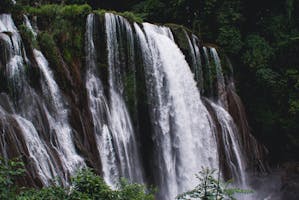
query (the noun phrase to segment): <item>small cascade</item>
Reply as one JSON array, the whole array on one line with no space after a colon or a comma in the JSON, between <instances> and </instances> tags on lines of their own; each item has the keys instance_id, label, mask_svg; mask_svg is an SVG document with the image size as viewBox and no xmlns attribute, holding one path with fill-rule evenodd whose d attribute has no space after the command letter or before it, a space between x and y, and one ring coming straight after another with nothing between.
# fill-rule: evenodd
<instances>
[{"instance_id":1,"label":"small cascade","mask_svg":"<svg viewBox=\"0 0 299 200\"><path fill-rule=\"evenodd\" d=\"M232 118L228 112L222 107L210 101L209 102L212 108L215 113L217 121L220 125L220 133L218 137L221 137L221 141L223 145L224 154L226 159L225 162L227 162L227 166L232 174L232 176L234 179L234 184L241 186L244 188L248 187L247 184L246 171L245 167L246 167L245 159L241 147L241 141L238 134L238 130Z\"/></svg>"},{"instance_id":2,"label":"small cascade","mask_svg":"<svg viewBox=\"0 0 299 200\"><path fill-rule=\"evenodd\" d=\"M51 181L53 181L53 178L57 177L58 175L56 171L56 167L55 167L51 157L48 152L48 150L44 142L40 139L38 134L35 128L31 122L19 116L14 116L18 124L21 129L24 136L25 141L27 145L29 152L30 159L34 162L34 166L36 167L36 172L41 179L42 182L46 185L50 185Z\"/></svg>"},{"instance_id":3,"label":"small cascade","mask_svg":"<svg viewBox=\"0 0 299 200\"><path fill-rule=\"evenodd\" d=\"M193 71L195 76L195 80L198 82L198 86L200 90L203 94L204 91L203 84L203 79L202 64L200 54L200 50L198 44L199 43L198 38L194 35L192 34L190 38L186 30L184 30L185 36L187 39L191 56L192 60L192 65L190 66L194 69L191 71Z\"/></svg>"},{"instance_id":4,"label":"small cascade","mask_svg":"<svg viewBox=\"0 0 299 200\"><path fill-rule=\"evenodd\" d=\"M25 23L24 21L26 27L31 31L34 37L37 37L37 31L35 30L34 29L32 26L30 21L27 15L24 15L24 19Z\"/></svg>"},{"instance_id":5,"label":"small cascade","mask_svg":"<svg viewBox=\"0 0 299 200\"><path fill-rule=\"evenodd\" d=\"M12 83L16 87L13 89L17 88L21 89L22 85L20 79L22 79L22 75L24 72L24 64L27 60L24 61L25 53L24 49L23 49L21 41L21 37L16 27L10 14L1 14L0 17L0 38L4 43L6 55L3 55L7 58L5 70L5 73L7 77Z\"/></svg>"},{"instance_id":6,"label":"small cascade","mask_svg":"<svg viewBox=\"0 0 299 200\"><path fill-rule=\"evenodd\" d=\"M204 81L205 94L210 97L214 97L213 81L212 71L211 66L209 55L208 48L204 46L205 47L202 47L204 59L205 63L203 67Z\"/></svg>"},{"instance_id":7,"label":"small cascade","mask_svg":"<svg viewBox=\"0 0 299 200\"><path fill-rule=\"evenodd\" d=\"M111 186L115 186L118 182L120 175L116 153L114 147L111 129L110 124L111 126L110 112L106 98L104 94L102 83L98 76L96 61L96 52L93 35L95 34L94 32L95 14L90 14L87 19L86 30L86 52L87 56L86 63L87 67L88 67L86 75L86 88L88 93L89 103L89 107L92 114L94 127L94 132L96 135L98 147L98 150L101 156L103 176L106 183Z\"/></svg>"},{"instance_id":8,"label":"small cascade","mask_svg":"<svg viewBox=\"0 0 299 200\"><path fill-rule=\"evenodd\" d=\"M217 88L218 104L219 104L223 107L227 109L228 109L227 94L226 90L226 86L224 77L221 65L220 59L217 52L215 48L210 48L211 54L212 55L215 66L216 76L217 84Z\"/></svg>"},{"instance_id":9,"label":"small cascade","mask_svg":"<svg viewBox=\"0 0 299 200\"><path fill-rule=\"evenodd\" d=\"M53 133L53 137L55 137L56 143L55 149L57 150L67 170L72 174L85 165L83 160L76 152L72 137L72 131L70 126L68 123L68 112L64 106L62 102L62 97L58 87L53 77L52 71L49 69L47 61L41 52L35 49L33 52L38 66L44 77L44 81L42 81L42 86L45 98L50 97L51 105L54 109L53 113L47 112L46 113L51 130ZM47 111L46 107L44 111Z\"/></svg>"},{"instance_id":10,"label":"small cascade","mask_svg":"<svg viewBox=\"0 0 299 200\"><path fill-rule=\"evenodd\" d=\"M143 182L142 168L138 151L138 144L137 146L135 135L129 114L123 98L123 83L121 70L124 70L124 66L121 59L124 58L127 52L124 52L120 45L123 40L128 41L129 55L130 57L130 52L134 52L132 43L133 41L132 29L129 23L125 18L108 13L105 14L105 19L107 42L108 55L109 75L110 108L111 116L111 121L114 144L117 151L118 159L119 157L121 171L123 176L137 182Z\"/></svg>"}]
</instances>

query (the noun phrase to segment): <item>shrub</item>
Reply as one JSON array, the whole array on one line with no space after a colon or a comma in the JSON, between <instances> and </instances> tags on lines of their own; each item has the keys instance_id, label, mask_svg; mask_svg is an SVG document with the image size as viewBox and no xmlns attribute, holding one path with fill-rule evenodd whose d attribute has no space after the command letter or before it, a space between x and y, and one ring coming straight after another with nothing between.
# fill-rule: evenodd
<instances>
[{"instance_id":1,"label":"shrub","mask_svg":"<svg viewBox=\"0 0 299 200\"><path fill-rule=\"evenodd\" d=\"M88 4L80 5L69 5L63 6L56 4L48 4L38 7L27 7L26 10L29 14L34 15L40 16L44 18L51 19L55 19L55 18L60 16L69 19L74 19L72 20L83 18L92 11L92 9Z\"/></svg>"},{"instance_id":2,"label":"shrub","mask_svg":"<svg viewBox=\"0 0 299 200\"><path fill-rule=\"evenodd\" d=\"M252 34L247 37L246 42L245 48L246 50L244 54L243 55L243 63L253 68L258 68L267 67L269 63L268 63L270 59L273 54L273 50L272 48L266 40L262 37L258 35Z\"/></svg>"},{"instance_id":3,"label":"shrub","mask_svg":"<svg viewBox=\"0 0 299 200\"><path fill-rule=\"evenodd\" d=\"M15 179L19 176L23 175L25 171L24 168L24 164L17 159L13 159L9 160L0 157L0 199L5 200L15 199L15 193L16 195L17 188L15 184Z\"/></svg>"},{"instance_id":4,"label":"shrub","mask_svg":"<svg viewBox=\"0 0 299 200\"><path fill-rule=\"evenodd\" d=\"M219 29L219 34L217 40L217 41L220 45L220 46L224 48L225 52L233 54L237 54L240 50L241 49L243 44L242 41L240 30L232 26L224 26L220 28Z\"/></svg>"},{"instance_id":5,"label":"shrub","mask_svg":"<svg viewBox=\"0 0 299 200\"><path fill-rule=\"evenodd\" d=\"M133 22L141 23L143 22L143 18L142 15L131 12L126 11L124 12L108 11L109 10L99 9L94 12L96 13L101 16L108 12L109 13L113 13L113 14L121 16L127 19L128 21Z\"/></svg>"},{"instance_id":6,"label":"shrub","mask_svg":"<svg viewBox=\"0 0 299 200\"><path fill-rule=\"evenodd\" d=\"M144 185L136 184L131 184L125 179L121 179L118 188L118 199L121 200L154 200L154 197L155 189L147 189Z\"/></svg>"},{"instance_id":7,"label":"shrub","mask_svg":"<svg viewBox=\"0 0 299 200\"><path fill-rule=\"evenodd\" d=\"M76 176L72 178L72 180L73 190L87 195L89 199L102 199L109 200L116 199L115 196L116 196L114 192L106 185L102 178L98 176L89 169L84 169L80 171L79 171Z\"/></svg>"},{"instance_id":8,"label":"shrub","mask_svg":"<svg viewBox=\"0 0 299 200\"><path fill-rule=\"evenodd\" d=\"M54 40L52 35L46 32L43 32L38 35L38 39L39 45L45 54L45 55L48 60L50 64L50 65L55 66L59 66L60 62L59 61L59 53L57 47L56 49L56 44Z\"/></svg>"},{"instance_id":9,"label":"shrub","mask_svg":"<svg viewBox=\"0 0 299 200\"><path fill-rule=\"evenodd\" d=\"M196 178L200 181L198 185L192 190L186 192L177 196L176 199L179 200L184 200L199 199L203 200L216 199L214 200L222 199L226 199L235 200L234 195L234 194L241 193L250 193L253 191L234 188L230 188L228 187L231 182L223 182L218 179L214 179L215 170L211 170L207 168L203 168L196 176Z\"/></svg>"},{"instance_id":10,"label":"shrub","mask_svg":"<svg viewBox=\"0 0 299 200\"><path fill-rule=\"evenodd\" d=\"M19 31L22 37L23 41L27 43L32 46L32 47L37 48L38 45L33 33L32 32L26 25L23 24L19 26Z\"/></svg>"}]
</instances>

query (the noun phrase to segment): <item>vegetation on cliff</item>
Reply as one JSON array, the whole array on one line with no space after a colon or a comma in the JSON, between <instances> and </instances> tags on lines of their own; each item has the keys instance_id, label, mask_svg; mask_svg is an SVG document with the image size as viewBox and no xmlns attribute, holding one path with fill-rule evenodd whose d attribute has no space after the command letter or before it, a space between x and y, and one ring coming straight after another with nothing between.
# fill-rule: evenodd
<instances>
[{"instance_id":1,"label":"vegetation on cliff","mask_svg":"<svg viewBox=\"0 0 299 200\"><path fill-rule=\"evenodd\" d=\"M18 187L17 182L25 173L24 164L17 159L9 160L0 158L0 198L3 200L42 200L78 200L82 199L87 200L103 199L108 200L154 200L155 189L149 189L142 185L131 183L124 179L120 180L118 187L114 190L109 187L100 176L96 175L91 169L82 169L79 171L71 179L70 185L67 187L62 187L58 180L54 180L55 185L40 189L32 188L22 188Z\"/></svg>"}]
</instances>

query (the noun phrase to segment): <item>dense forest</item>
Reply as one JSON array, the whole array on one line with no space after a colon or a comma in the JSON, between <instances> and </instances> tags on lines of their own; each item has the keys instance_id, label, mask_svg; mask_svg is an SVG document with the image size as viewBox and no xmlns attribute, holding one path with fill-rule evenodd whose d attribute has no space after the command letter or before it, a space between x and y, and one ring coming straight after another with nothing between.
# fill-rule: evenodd
<instances>
[{"instance_id":1,"label":"dense forest","mask_svg":"<svg viewBox=\"0 0 299 200\"><path fill-rule=\"evenodd\" d=\"M185 30L198 36L200 41L205 45L214 47L221 50L229 59L233 68L233 75L235 79L237 92L245 105L251 132L260 144L264 145L267 150L265 162L273 169L290 162L291 168L297 167L299 146L299 0L201 0L43 0L0 0L0 13L11 13L18 26L26 48L38 46L43 50L51 66L60 66L60 55L58 55L56 45L62 44L60 50L65 63L70 66L81 65L83 51L86 15L93 11L99 15L107 11L119 14L137 23L148 22L155 24L166 24L171 27L183 26ZM27 191L14 199L30 199L30 195L36 193L33 199L39 199L57 192L65 199L102 199L131 199L154 199L154 190L147 191L146 187L136 184L130 184L124 181L117 190L113 191L92 171L81 171L80 173L72 178L73 184L77 185L79 191L57 187L42 190L38 193ZM40 24L44 29L35 40L25 26L20 25L24 14L41 15L44 21ZM18 189L13 187L13 182L5 180L5 175L0 176L3 181L0 185L1 190L6 187L12 188L9 195L14 195ZM58 81L67 95L72 96L71 92L66 92L73 83L67 82L66 77L57 77ZM25 173L16 171L1 165L3 173L11 173L10 177ZM129 111L135 114L131 107L135 106L132 99L126 99L129 103ZM89 196L90 185L96 190L95 194L100 197ZM10 161L9 164L15 167L19 164L23 168L23 163ZM135 128L146 129L150 126L148 122L144 126ZM127 89L125 84L125 92L133 93L132 88ZM0 85L0 91L5 89L6 85ZM75 6L67 8L62 6L75 4ZM151 166L150 161L146 161L149 169ZM135 115L132 120L139 121ZM101 62L106 62L104 58L100 58ZM0 164L7 162L1 159ZM0 76L0 84L4 78ZM0 51L0 57L5 54ZM139 120L149 120L145 117ZM148 155L147 149L143 154ZM74 71L72 75L80 72ZM104 76L109 72L104 71ZM102 28L98 24L100 32ZM143 108L147 106L137 105ZM150 142L145 145L151 146ZM75 123L77 119L73 116ZM34 79L31 84L35 84ZM209 177L214 181L214 177ZM149 128L146 133L151 131ZM91 158L90 163L94 162ZM294 170L298 173L298 169Z\"/></svg>"}]
</instances>

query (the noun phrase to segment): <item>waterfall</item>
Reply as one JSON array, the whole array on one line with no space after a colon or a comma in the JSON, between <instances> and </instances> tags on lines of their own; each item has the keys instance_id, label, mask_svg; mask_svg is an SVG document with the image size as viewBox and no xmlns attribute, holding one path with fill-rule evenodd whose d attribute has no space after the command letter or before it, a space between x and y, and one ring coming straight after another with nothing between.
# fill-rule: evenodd
<instances>
[{"instance_id":1,"label":"waterfall","mask_svg":"<svg viewBox=\"0 0 299 200\"><path fill-rule=\"evenodd\" d=\"M5 51L6 53L5 57L6 56L8 61L5 68L5 72L8 78L12 81L16 88L22 88L20 81L22 75L20 75L24 72L24 68L23 66L24 60L22 56L24 53L21 43L21 37L14 23L10 14L1 14L0 17L0 38L4 42L6 47L7 47Z\"/></svg>"},{"instance_id":2,"label":"waterfall","mask_svg":"<svg viewBox=\"0 0 299 200\"><path fill-rule=\"evenodd\" d=\"M130 24L122 17L107 13L105 15L107 43L109 72L110 102L111 120L113 132L113 137L119 158L122 175L134 181L143 182L142 171L139 154L134 131L132 126L130 117L125 104L122 94L123 94L122 72L121 72L123 65L121 58L123 58L125 54L119 46L121 41L126 39L128 41L129 53L135 51L129 48L134 48L132 30ZM117 33L120 33L124 30L124 37L121 33L117 38Z\"/></svg>"},{"instance_id":3,"label":"waterfall","mask_svg":"<svg viewBox=\"0 0 299 200\"><path fill-rule=\"evenodd\" d=\"M213 168L217 168L218 164L217 152L215 136L211 129L209 114L201 100L199 91L190 69L182 53L169 35L164 33L169 31L162 31L167 28L144 23L143 26L145 33L145 37L141 30L137 31L141 42L141 48L146 55L150 55L151 62L144 60L147 73L147 80L151 101L153 119L155 126L154 141L156 146L156 150L160 195L160 199L172 199L178 194L195 186L196 182L194 175L201 169L201 166Z\"/></svg>"},{"instance_id":4,"label":"waterfall","mask_svg":"<svg viewBox=\"0 0 299 200\"><path fill-rule=\"evenodd\" d=\"M123 17L109 13L103 15L93 14L88 15L86 22L85 45L85 58L80 58L82 62L73 63L68 66L63 60L63 56L59 57L63 66L52 66L45 56L46 52L30 46L25 48L18 30L10 14L0 14L0 76L1 80L0 93L0 155L9 158L22 155L28 172L28 181L23 185L38 186L52 185L54 177L59 177L64 185L68 185L70 176L82 167L92 166L102 175L105 182L115 190L122 176L132 182L153 184L158 187L157 200L172 200L179 194L191 189L199 183L195 176L203 167L219 170L222 180L233 178L238 186L248 187L248 170L254 159L262 169L263 149L250 133L243 105L235 90L232 76L217 48L204 46L196 36L184 30L182 37L186 37L184 48L180 44L176 32L167 27L145 23L139 24L130 22ZM24 25L32 32L34 37L43 31L42 27L32 28L29 18L24 16ZM68 72L67 76L68 88L64 87L64 82L60 80ZM58 55L63 51L57 47ZM257 146L256 150L252 150L252 146Z\"/></svg>"},{"instance_id":5,"label":"waterfall","mask_svg":"<svg viewBox=\"0 0 299 200\"><path fill-rule=\"evenodd\" d=\"M244 187L248 186L247 185L247 180L245 172L245 160L242 151L240 142L241 142L238 136L238 130L232 118L228 112L225 109L218 105L212 102L210 102L211 105L216 115L216 116L221 128L221 133L222 141L224 145L224 153L226 157L231 173L233 173L233 177L237 180L235 180L234 184Z\"/></svg>"},{"instance_id":6,"label":"waterfall","mask_svg":"<svg viewBox=\"0 0 299 200\"><path fill-rule=\"evenodd\" d=\"M198 42L198 38L194 35L192 33L191 39L189 36L186 30L184 30L185 37L186 37L188 42L190 54L192 59L192 63L191 67L193 68L195 79L198 83L198 87L199 87L201 92L203 93L204 92L203 83L202 65L200 55L200 50L197 44Z\"/></svg>"},{"instance_id":7,"label":"waterfall","mask_svg":"<svg viewBox=\"0 0 299 200\"><path fill-rule=\"evenodd\" d=\"M215 48L210 48L211 53L215 64L216 75L217 83L217 87L218 103L220 104L227 109L228 109L227 97L226 88L225 80L223 74L220 59L217 52Z\"/></svg>"},{"instance_id":8,"label":"waterfall","mask_svg":"<svg viewBox=\"0 0 299 200\"><path fill-rule=\"evenodd\" d=\"M111 121L110 112L106 98L104 94L102 83L97 75L96 56L96 52L93 35L94 35L94 22L95 14L90 14L87 19L86 44L86 53L87 55L86 64L88 68L86 75L86 86L88 94L89 102L89 107L91 111L93 119L94 129L97 138L98 150L101 156L104 180L111 186L116 186L120 175L116 154L114 147L111 128Z\"/></svg>"},{"instance_id":9,"label":"waterfall","mask_svg":"<svg viewBox=\"0 0 299 200\"><path fill-rule=\"evenodd\" d=\"M58 175L56 171L55 167L52 162L46 146L45 146L44 142L40 139L38 134L35 128L31 122L19 116L14 116L20 127L25 138L30 157L33 161L35 166L36 166L38 175L40 176L44 184L49 185L52 180L53 182L53 178L57 177Z\"/></svg>"},{"instance_id":10,"label":"waterfall","mask_svg":"<svg viewBox=\"0 0 299 200\"><path fill-rule=\"evenodd\" d=\"M64 106L62 102L62 97L58 87L53 77L52 72L48 66L48 62L40 51L34 49L33 53L36 60L38 66L43 75L45 80L42 82L42 86L45 97L50 97L51 101L50 105L55 109L51 113L45 108L47 118L51 128L54 133L52 137L55 137L55 144L56 142L55 148L60 155L61 159L63 159L63 163L68 171L72 174L85 165L83 160L76 152L72 137L72 132L71 128L68 123L68 112Z\"/></svg>"},{"instance_id":11,"label":"waterfall","mask_svg":"<svg viewBox=\"0 0 299 200\"><path fill-rule=\"evenodd\" d=\"M29 85L25 71L25 65L31 66L22 44L21 38L15 25L10 15L4 14L0 16L0 31L3 33L9 33L10 41L3 37L4 41L8 43L6 51L8 51L6 68L5 72L13 81L10 87L13 89L12 99L14 100L14 112L12 117L15 119L22 131L23 135L22 139L26 144L29 155L35 163L34 166L40 175L39 177L43 185L48 185L51 180L59 174L62 182L66 184L69 178L69 174L72 174L85 165L83 160L76 152L72 136L72 129L68 123L68 112L65 106L62 102L62 96L50 70L47 61L41 52L35 49L33 51L33 55L39 69L43 77L40 81L43 95L40 95ZM29 21L25 19L26 25L31 26ZM47 131L46 136L43 136L43 131ZM51 139L48 141L42 141L47 138ZM19 151L27 151L25 148ZM57 166L59 162L63 166ZM44 128L46 124L49 128ZM17 135L17 132L12 133ZM52 153L46 153L50 151Z\"/></svg>"},{"instance_id":12,"label":"waterfall","mask_svg":"<svg viewBox=\"0 0 299 200\"><path fill-rule=\"evenodd\" d=\"M189 53L192 58L190 62L191 68L194 73L199 89L205 88L209 90L208 93L204 93L209 99L205 97L203 99L213 121L212 126L217 136L217 140L220 162L220 168L222 171L223 178L233 178L236 184L242 187L248 188L248 180L246 170L248 167L248 158L252 156L247 155L246 149L248 149L246 140L248 140L251 145L256 144L258 151L253 153L256 159L261 157L260 146L254 141L252 136L248 131L248 126L245 114L240 100L235 91L232 74L232 67L229 61L221 61L217 51L215 47L199 47L198 45L197 38L188 35L185 30L184 33L189 45ZM204 80L197 79L196 74L201 71L205 71ZM202 62L200 48L204 59L204 63L199 64L194 61ZM226 66L226 74L223 72Z\"/></svg>"}]
</instances>

